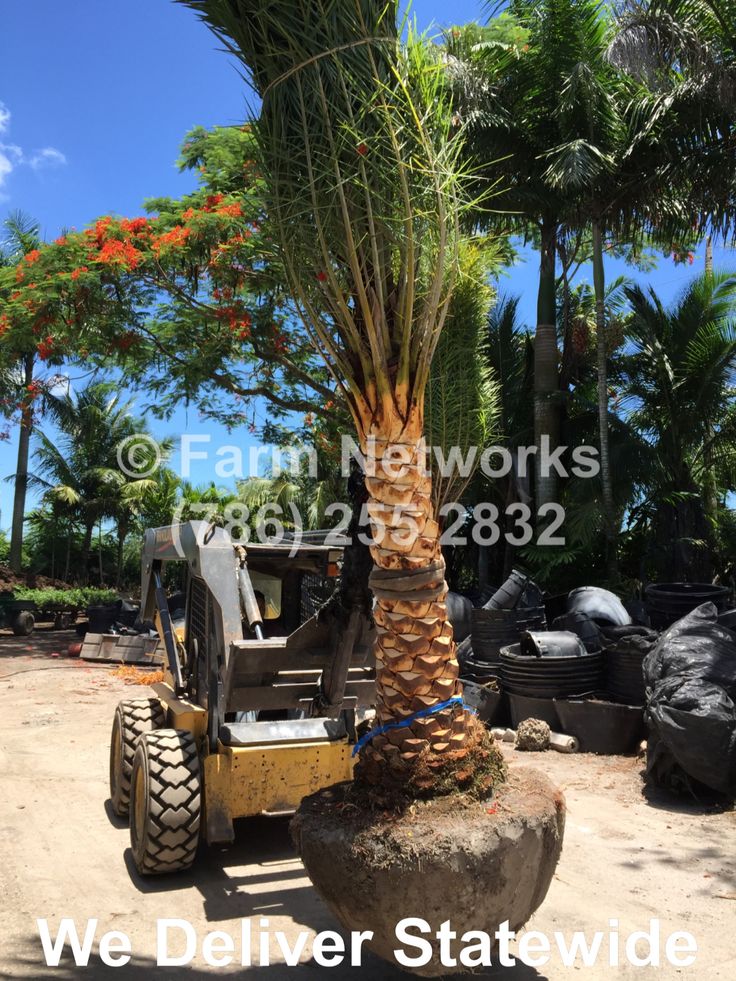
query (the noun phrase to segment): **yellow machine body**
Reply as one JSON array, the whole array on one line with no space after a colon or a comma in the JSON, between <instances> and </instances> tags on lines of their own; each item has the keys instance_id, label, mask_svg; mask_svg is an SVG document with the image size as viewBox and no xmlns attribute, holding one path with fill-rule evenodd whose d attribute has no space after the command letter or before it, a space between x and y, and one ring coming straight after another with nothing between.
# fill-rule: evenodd
<instances>
[{"instance_id":1,"label":"yellow machine body","mask_svg":"<svg viewBox=\"0 0 736 981\"><path fill-rule=\"evenodd\" d=\"M304 797L332 784L351 779L353 771L352 747L347 739L327 741L305 741L243 746L226 746L218 742L216 752L206 752L207 712L204 708L176 695L170 684L163 682L152 686L167 712L167 723L173 728L190 731L203 744L202 779L205 799L206 833L208 843L228 843L234 840L233 820L254 815L283 813L295 810Z\"/></svg>"}]
</instances>

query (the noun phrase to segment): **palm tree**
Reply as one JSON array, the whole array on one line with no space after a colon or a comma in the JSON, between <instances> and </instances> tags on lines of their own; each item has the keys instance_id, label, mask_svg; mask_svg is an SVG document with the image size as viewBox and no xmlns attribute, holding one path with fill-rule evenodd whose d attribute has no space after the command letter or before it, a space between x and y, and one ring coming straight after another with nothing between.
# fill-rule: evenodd
<instances>
[{"instance_id":1,"label":"palm tree","mask_svg":"<svg viewBox=\"0 0 736 981\"><path fill-rule=\"evenodd\" d=\"M34 380L35 349L22 352L19 358L4 364L0 370L0 385L4 397L14 406L20 406L19 438L16 471L14 477L14 495L9 565L15 573L21 572L22 560L23 530L28 482L28 470L29 452L34 419L32 388ZM0 247L0 266L14 266L27 254L38 247L40 240L40 227L37 222L17 210L4 220L5 238Z\"/></svg>"},{"instance_id":2,"label":"palm tree","mask_svg":"<svg viewBox=\"0 0 736 981\"><path fill-rule=\"evenodd\" d=\"M478 179L495 187L494 207L476 211L475 218L480 227L509 227L539 245L540 261L537 313L534 347L534 441L538 448L547 437L553 450L559 441L561 401L556 321L557 247L560 235L576 205L578 194L552 177L559 147L576 147L578 165L589 170L601 165L595 151L586 146L583 130L587 121L589 88L585 67L591 3L586 0L514 0L484 28L474 24L452 30L447 38L448 66L456 106L467 130L466 149ZM546 475L537 467L535 495L537 506L557 500L557 482L554 470Z\"/></svg>"},{"instance_id":3,"label":"palm tree","mask_svg":"<svg viewBox=\"0 0 736 981\"><path fill-rule=\"evenodd\" d=\"M526 466L522 466L518 448L528 446L533 439L533 411L527 395L533 370L533 331L518 320L518 298L512 297L501 300L494 308L488 321L488 342L484 353L501 388L501 405L499 442L510 451L514 465L509 477L487 483L482 492L484 500L492 499L502 509L515 502L531 504L531 487ZM501 581L515 563L529 565L538 581L557 593L582 581L600 582L605 550L600 546L605 523L599 480L571 478L560 483L560 503L565 507L565 545L520 548L500 543L492 551L496 581ZM562 283L558 292L560 338L565 332L561 382L564 386L567 407L562 431L565 444L574 446L593 445L598 428L596 362L596 303L592 286L583 281L566 290ZM614 498L621 513L634 498L634 489L640 485L640 474L645 471L642 443L630 426L612 410L609 415ZM625 279L616 279L606 289L607 355L609 359L624 344L626 316Z\"/></svg>"},{"instance_id":4,"label":"palm tree","mask_svg":"<svg viewBox=\"0 0 736 981\"><path fill-rule=\"evenodd\" d=\"M371 586L376 598L377 715L380 723L402 721L401 739L377 735L362 751L358 774L369 784L396 783L411 793L415 764L428 756L453 771L479 737L472 718L453 702L437 713L429 726L414 713L442 705L460 692L453 639L445 605L446 587L431 485L423 467L424 398L433 357L448 310L457 273L463 187L458 162L461 139L453 137L452 115L437 51L414 37L402 45L397 25L397 3L368 0L210 0L180 0L195 10L247 69L263 106L256 126L269 215L277 232L290 287L316 349L322 355L347 403L368 465L366 480L373 531ZM466 779L475 781L479 771L465 761Z\"/></svg>"},{"instance_id":5,"label":"palm tree","mask_svg":"<svg viewBox=\"0 0 736 981\"><path fill-rule=\"evenodd\" d=\"M713 237L725 237L733 231L736 200L736 10L730 0L627 0L619 7L616 33L609 52L610 60L640 82L646 92L637 111L646 116L646 141L660 157L657 192L678 188L673 200L682 202L680 207L658 216L658 225L666 232L671 222L673 232L680 234L683 217L712 244ZM637 181L636 166L631 167L632 180Z\"/></svg>"},{"instance_id":6,"label":"palm tree","mask_svg":"<svg viewBox=\"0 0 736 981\"><path fill-rule=\"evenodd\" d=\"M122 401L111 384L99 382L90 385L76 396L70 393L49 397L49 409L58 427L60 438L40 431L36 453L37 471L31 478L42 489L48 503L63 510L81 524L83 533L79 578L86 583L89 575L88 565L93 531L106 517L115 519L118 526L118 579L121 571L123 545L135 513L142 505L145 493L153 489L154 482L148 477L138 479L123 472L118 461L118 448L135 434L145 432L144 423L131 415L131 403Z\"/></svg>"},{"instance_id":7,"label":"palm tree","mask_svg":"<svg viewBox=\"0 0 736 981\"><path fill-rule=\"evenodd\" d=\"M625 46L616 35L611 11L597 0L513 0L506 12L480 33L472 27L463 50L471 68L461 73L460 105L466 104L475 141L472 149L486 161L508 153L503 165L512 190L506 197L527 220L534 220L542 201L558 202L572 228L591 231L598 346L598 401L601 484L609 577L615 577L617 525L610 458L604 258L606 237L613 231L623 241L640 240L647 230L663 237L690 233L693 209L703 220L717 221L715 212L698 212L710 198L698 173L710 158L708 138L723 122L723 112L710 112L698 126L692 109L694 81L689 62L683 78L682 63L668 65L673 82L664 93L655 89L662 81L651 76L652 55L645 44ZM524 148L524 139L534 143L526 146L526 156L534 159L537 170L526 176L517 161L517 147ZM699 88L713 95L713 73L705 73ZM525 201L516 188L525 175L524 192L534 191L537 200ZM536 405L539 409L539 370L547 371L537 358L535 375ZM675 5L692 6L689 0L671 0ZM667 6L667 0L654 0L651 6ZM525 33L514 36L511 24ZM534 432L538 443L541 434L538 423ZM509 91L507 78L517 82ZM520 153L522 166L531 166Z\"/></svg>"},{"instance_id":8,"label":"palm tree","mask_svg":"<svg viewBox=\"0 0 736 981\"><path fill-rule=\"evenodd\" d=\"M712 574L713 527L706 514L705 493L715 465L721 474L734 472L733 427L733 379L736 366L736 279L717 273L696 278L671 310L666 309L653 291L645 292L638 286L627 290L633 313L627 333L636 350L627 363L627 394L631 408L631 422L644 434L654 451L638 512L646 516L654 535L658 567L670 577L692 581L709 581Z\"/></svg>"}]
</instances>

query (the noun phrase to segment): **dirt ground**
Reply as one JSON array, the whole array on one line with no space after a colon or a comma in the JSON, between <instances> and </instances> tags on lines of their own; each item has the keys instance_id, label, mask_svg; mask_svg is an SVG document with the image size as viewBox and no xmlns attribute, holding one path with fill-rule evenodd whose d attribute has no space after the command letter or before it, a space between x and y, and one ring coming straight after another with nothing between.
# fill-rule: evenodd
<instances>
[{"instance_id":1,"label":"dirt ground","mask_svg":"<svg viewBox=\"0 0 736 981\"><path fill-rule=\"evenodd\" d=\"M155 967L156 918L179 917L192 923L201 941L208 931L224 930L239 943L242 918L251 918L255 929L264 918L272 935L281 929L290 942L304 929L311 935L337 926L313 890L289 841L287 819L257 819L239 822L236 845L229 849L204 849L191 873L145 881L137 877L130 859L127 826L112 816L107 799L108 739L114 707L119 699L146 693L113 677L109 666L97 667L62 657L74 632L40 630L27 639L0 632L0 880L3 914L0 929L0 977L36 979L96 978L142 979L151 976L198 978L248 976L261 969L272 981L323 974L333 979L401 979L409 975L365 953L362 968L317 966L307 947L300 967L287 967L273 942L273 965L267 968L207 968L199 950L190 967ZM724 979L736 977L736 812L642 793L641 761L636 758L523 754L507 749L511 765L539 765L565 791L568 813L563 852L550 893L527 927L544 933L609 930L609 919L618 918L620 937L649 928L650 917L660 918L663 937L678 929L692 932L699 946L695 965L689 968L565 967L554 952L547 967L490 968L479 976L557 981L581 971L592 978L652 976ZM81 931L89 918L98 918L99 928L88 967L77 967L68 955L58 967L46 967L35 920L46 917L54 934L61 917L73 917ZM106 968L97 957L97 940L103 931L120 930L130 937L134 956L128 967ZM420 908L400 914L421 916Z\"/></svg>"}]
</instances>

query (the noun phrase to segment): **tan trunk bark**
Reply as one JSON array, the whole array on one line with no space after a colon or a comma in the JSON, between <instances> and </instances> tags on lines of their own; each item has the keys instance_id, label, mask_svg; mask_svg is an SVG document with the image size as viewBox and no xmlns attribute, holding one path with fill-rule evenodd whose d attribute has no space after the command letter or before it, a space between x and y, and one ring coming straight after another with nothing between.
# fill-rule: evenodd
<instances>
[{"instance_id":1,"label":"tan trunk bark","mask_svg":"<svg viewBox=\"0 0 736 981\"><path fill-rule=\"evenodd\" d=\"M399 419L393 424L372 427L361 442L366 459L366 484L373 537L371 586L375 599L378 724L398 721L462 693L452 631L445 602L448 590L445 580L439 528L431 502L431 476L427 473L420 413L406 426ZM463 750L467 737L467 712L455 706L375 737L363 750L362 761L365 777L378 781L387 764L393 770L409 769L417 759Z\"/></svg>"}]
</instances>

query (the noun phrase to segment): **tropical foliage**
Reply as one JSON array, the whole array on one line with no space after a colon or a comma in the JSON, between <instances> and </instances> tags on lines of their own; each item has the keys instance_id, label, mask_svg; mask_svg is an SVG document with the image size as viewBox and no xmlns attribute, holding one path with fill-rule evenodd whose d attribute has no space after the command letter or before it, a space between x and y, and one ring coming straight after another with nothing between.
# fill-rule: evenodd
<instances>
[{"instance_id":1,"label":"tropical foliage","mask_svg":"<svg viewBox=\"0 0 736 981\"><path fill-rule=\"evenodd\" d=\"M407 495L380 474L368 477L368 508L376 525L373 555L378 570L408 572L441 562L437 544L444 503L460 501L470 542L476 504L559 503L566 509L565 546L468 545L443 550L452 584L478 595L522 562L551 590L596 581L627 589L651 578L730 578L736 541L733 370L734 291L729 276L689 271L702 242L727 241L734 229L736 64L734 5L720 0L513 0L502 8L478 4L484 22L457 26L433 43L397 22L397 3L190 0L251 76L262 106L257 120L187 134L178 164L198 182L189 195L146 200L144 216L102 216L87 227L42 243L38 224L18 213L7 221L0 267L0 395L7 437L19 438L11 547L3 546L12 565L75 581L133 582L141 530L176 518L201 517L229 526L242 504L252 533L268 505L280 505L287 530L296 507L306 528L334 524L344 492L339 441L352 422L361 444L417 446L421 435L444 454L501 443L515 463L511 473L492 481L475 470L418 480ZM166 419L181 405L268 442L314 448L320 473L258 474L234 487L190 486L163 464L143 480L122 476L112 450L145 416ZM597 446L603 466L599 477L548 479L519 465L519 452L545 436L554 444ZM501 274L524 242L540 255L536 323L522 325L514 297L499 300ZM645 278L660 253L675 262L683 295L669 307L645 286L606 277L609 257L623 258ZM377 614L382 641L382 719L406 713L416 703L390 668L396 610L382 600ZM454 691L452 648L444 652L426 699ZM401 531L419 522L418 552L400 547ZM27 484L41 499L22 527ZM77 394L74 375L85 373L93 384ZM438 600L435 627L444 638L444 613ZM404 629L418 612L403 605ZM403 658L401 669L413 674L417 660Z\"/></svg>"}]
</instances>

